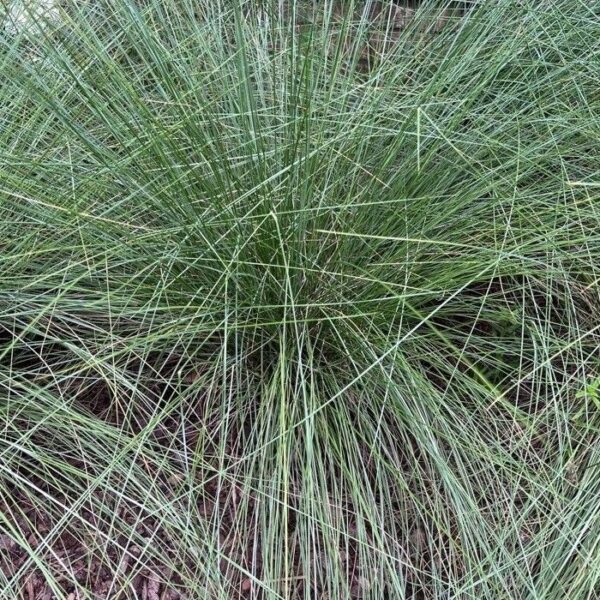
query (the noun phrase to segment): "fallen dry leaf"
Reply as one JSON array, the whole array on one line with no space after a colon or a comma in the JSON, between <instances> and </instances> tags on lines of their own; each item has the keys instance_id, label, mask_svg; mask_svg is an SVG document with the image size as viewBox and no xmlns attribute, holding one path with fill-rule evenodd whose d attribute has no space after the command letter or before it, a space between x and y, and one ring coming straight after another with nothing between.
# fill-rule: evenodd
<instances>
[{"instance_id":1,"label":"fallen dry leaf","mask_svg":"<svg viewBox=\"0 0 600 600\"><path fill-rule=\"evenodd\" d=\"M16 545L15 541L9 536L5 534L0 534L0 550L9 550L13 549Z\"/></svg>"},{"instance_id":2,"label":"fallen dry leaf","mask_svg":"<svg viewBox=\"0 0 600 600\"><path fill-rule=\"evenodd\" d=\"M147 600L160 600L159 592L160 588L160 581L155 573L150 573L147 584Z\"/></svg>"}]
</instances>

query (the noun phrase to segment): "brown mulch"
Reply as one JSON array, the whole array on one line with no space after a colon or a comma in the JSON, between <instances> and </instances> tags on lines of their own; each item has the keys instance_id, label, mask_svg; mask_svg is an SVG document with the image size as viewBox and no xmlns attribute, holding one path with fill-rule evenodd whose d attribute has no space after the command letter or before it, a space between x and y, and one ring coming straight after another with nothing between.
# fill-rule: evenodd
<instances>
[{"instance_id":1,"label":"brown mulch","mask_svg":"<svg viewBox=\"0 0 600 600\"><path fill-rule=\"evenodd\" d=\"M136 563L143 552L139 545L132 543L120 548L118 544L107 544L104 555L100 556L98 551L92 552L82 536L77 536L65 529L55 536L49 536L49 525L55 518L32 507L27 508L27 499L16 499L24 503L24 516L11 521L11 526L18 534L19 543L8 533L0 533L0 583L6 595L10 589L12 596L3 595L2 598L21 598L25 600L81 600L85 597L100 600L134 598L144 600L185 600L186 596L177 588L181 585L176 575L166 572L163 567L140 569ZM10 518L10 509L4 505L0 510ZM43 573L50 573L51 583L47 578Z\"/></svg>"}]
</instances>

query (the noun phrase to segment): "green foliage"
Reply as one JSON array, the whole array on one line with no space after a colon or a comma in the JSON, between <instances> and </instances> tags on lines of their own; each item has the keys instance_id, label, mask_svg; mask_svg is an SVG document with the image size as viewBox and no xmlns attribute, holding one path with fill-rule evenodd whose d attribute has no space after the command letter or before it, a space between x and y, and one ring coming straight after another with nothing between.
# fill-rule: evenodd
<instances>
[{"instance_id":1,"label":"green foliage","mask_svg":"<svg viewBox=\"0 0 600 600\"><path fill-rule=\"evenodd\" d=\"M600 376L587 385L586 385L584 389L578 391L575 395L575 399L582 399L591 400L593 404L596 408L600 408Z\"/></svg>"}]
</instances>

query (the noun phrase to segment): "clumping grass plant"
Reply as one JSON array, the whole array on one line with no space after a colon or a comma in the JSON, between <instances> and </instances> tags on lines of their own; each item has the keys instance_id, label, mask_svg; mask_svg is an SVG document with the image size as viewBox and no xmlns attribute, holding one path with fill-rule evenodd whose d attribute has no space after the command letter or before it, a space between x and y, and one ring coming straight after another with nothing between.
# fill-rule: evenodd
<instances>
[{"instance_id":1,"label":"clumping grass plant","mask_svg":"<svg viewBox=\"0 0 600 600\"><path fill-rule=\"evenodd\" d=\"M0 44L0 597L194 599L322 599L597 598L600 591L600 152L600 4L584 0L418 3L405 11L402 26L391 3L215 0L67 0L54 3L51 19L30 7L27 27L4 27Z\"/></svg>"}]
</instances>

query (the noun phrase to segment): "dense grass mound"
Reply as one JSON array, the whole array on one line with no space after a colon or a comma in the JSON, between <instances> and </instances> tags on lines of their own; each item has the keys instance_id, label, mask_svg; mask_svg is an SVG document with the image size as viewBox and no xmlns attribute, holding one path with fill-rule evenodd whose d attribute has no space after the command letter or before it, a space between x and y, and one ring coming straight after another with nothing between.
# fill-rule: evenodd
<instances>
[{"instance_id":1,"label":"dense grass mound","mask_svg":"<svg viewBox=\"0 0 600 600\"><path fill-rule=\"evenodd\" d=\"M0 46L0 596L163 599L514 598L593 598L600 588L600 357L600 93L600 7L596 2L505 0L466 7L424 3L400 22L393 10L374 20L374 3L307 3L163 0L63 2L49 18L33 14L27 25L5 29Z\"/></svg>"}]
</instances>

